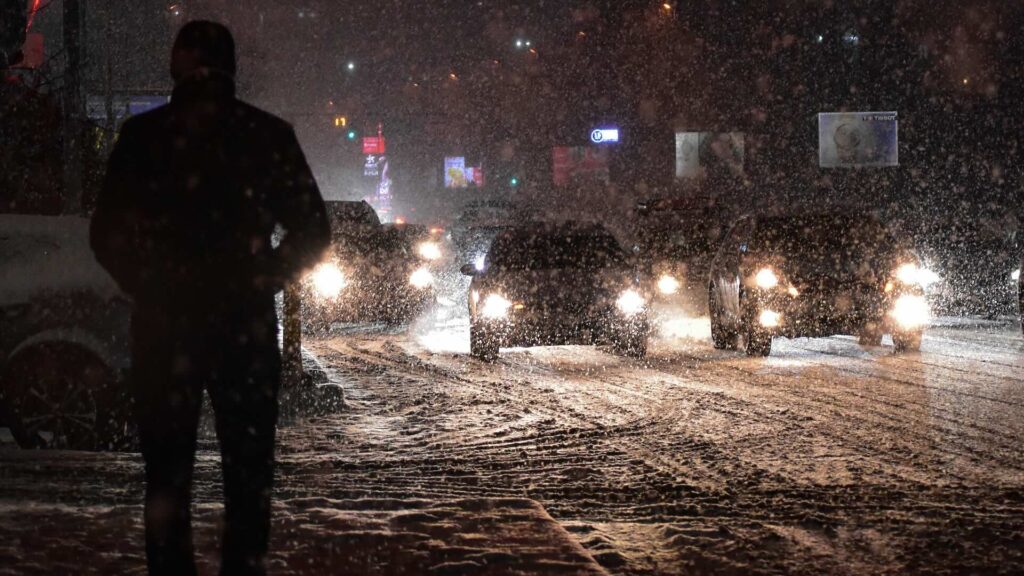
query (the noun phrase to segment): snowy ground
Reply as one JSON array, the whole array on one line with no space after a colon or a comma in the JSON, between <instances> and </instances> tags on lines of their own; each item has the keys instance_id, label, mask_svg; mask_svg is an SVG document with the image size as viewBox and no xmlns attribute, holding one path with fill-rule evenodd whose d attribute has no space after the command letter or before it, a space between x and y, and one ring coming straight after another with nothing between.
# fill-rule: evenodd
<instances>
[{"instance_id":1,"label":"snowy ground","mask_svg":"<svg viewBox=\"0 0 1024 576\"><path fill-rule=\"evenodd\" d=\"M464 320L416 325L410 333L365 329L341 331L308 345L345 392L347 408L329 415L287 422L281 432L277 531L275 563L291 572L303 556L318 561L341 537L393 560L392 569L417 557L448 573L494 573L494 566L520 566L523 572L590 572L586 555L568 542L530 556L498 544L502 532L468 529L492 539L466 552L453 525L479 516L480 497L512 507L489 515L492 527L517 520L554 529L546 514L571 533L608 572L620 574L770 574L1022 573L1024 566L1024 344L1018 325L947 321L927 333L921 353L895 357L890 345L866 350L850 338L778 340L771 358L757 359L711 349L705 321L662 321L662 335L647 361L624 360L603 349L572 347L506 350L493 366L470 359ZM131 455L39 454L0 449L0 559L30 545L41 572L71 551L77 537L87 542L78 559L100 549L108 561L118 551L137 555L138 461ZM202 504L200 535L208 548L216 543L217 457L206 450L199 457L196 497ZM399 530L402 515L428 526ZM102 518L104 529L84 537L93 518ZM566 566L549 563L563 553ZM522 549L536 550L536 538Z\"/></svg>"}]
</instances>

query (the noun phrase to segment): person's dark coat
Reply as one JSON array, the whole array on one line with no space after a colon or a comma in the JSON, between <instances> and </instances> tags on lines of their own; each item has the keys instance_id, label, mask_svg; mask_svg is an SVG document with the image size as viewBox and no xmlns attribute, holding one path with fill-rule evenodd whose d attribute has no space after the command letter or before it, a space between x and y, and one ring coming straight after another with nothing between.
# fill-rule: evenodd
<instances>
[{"instance_id":1,"label":"person's dark coat","mask_svg":"<svg viewBox=\"0 0 1024 576\"><path fill-rule=\"evenodd\" d=\"M127 120L110 159L107 177L92 222L91 243L98 260L140 307L182 308L230 305L258 300L264 302L304 269L315 264L329 244L329 228L322 199L290 124L235 99L232 78L206 71L178 84L168 105ZM282 233L279 247L271 245L275 229Z\"/></svg>"}]
</instances>

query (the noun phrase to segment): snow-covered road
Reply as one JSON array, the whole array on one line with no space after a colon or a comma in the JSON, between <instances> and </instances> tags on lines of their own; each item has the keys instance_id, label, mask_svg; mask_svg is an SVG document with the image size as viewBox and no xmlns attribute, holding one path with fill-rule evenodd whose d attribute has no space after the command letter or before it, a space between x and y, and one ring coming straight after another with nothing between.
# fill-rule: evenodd
<instances>
[{"instance_id":1,"label":"snow-covered road","mask_svg":"<svg viewBox=\"0 0 1024 576\"><path fill-rule=\"evenodd\" d=\"M1018 326L1002 325L933 328L918 353L895 357L890 346L865 349L850 338L780 340L767 360L713 350L707 340L677 337L657 341L647 361L626 360L599 348L569 347L506 350L495 365L470 359L464 324L444 326L417 326L409 333L351 329L307 344L346 391L348 407L341 412L290 423L281 429L277 499L287 504L315 497L348 502L419 500L444 503L482 497L535 499L612 574L796 573L801 574L1022 573L1024 562L1024 345ZM137 502L137 464L131 456L101 455L79 459L27 458L0 451L5 506L0 515L10 520L12 502L85 502L107 506ZM208 503L218 498L216 456L200 455L198 498ZM676 334L701 333L697 326L669 331Z\"/></svg>"}]
</instances>

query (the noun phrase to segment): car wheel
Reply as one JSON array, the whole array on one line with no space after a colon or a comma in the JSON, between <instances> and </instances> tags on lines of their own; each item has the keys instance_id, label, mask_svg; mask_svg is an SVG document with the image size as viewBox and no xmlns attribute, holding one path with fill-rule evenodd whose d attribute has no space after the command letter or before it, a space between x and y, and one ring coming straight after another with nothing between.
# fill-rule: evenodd
<instances>
[{"instance_id":1,"label":"car wheel","mask_svg":"<svg viewBox=\"0 0 1024 576\"><path fill-rule=\"evenodd\" d=\"M900 332L892 334L895 352L899 353L916 351L920 350L923 334L920 330L913 332Z\"/></svg>"},{"instance_id":2,"label":"car wheel","mask_svg":"<svg viewBox=\"0 0 1024 576\"><path fill-rule=\"evenodd\" d=\"M745 331L745 351L748 356L756 357L754 356L766 357L770 355L772 344L772 335L768 332L757 328L749 324Z\"/></svg>"},{"instance_id":3,"label":"car wheel","mask_svg":"<svg viewBox=\"0 0 1024 576\"><path fill-rule=\"evenodd\" d=\"M881 345L883 333L876 323L868 323L861 327L858 332L858 341L861 346L865 346L876 347Z\"/></svg>"},{"instance_id":4,"label":"car wheel","mask_svg":"<svg viewBox=\"0 0 1024 576\"><path fill-rule=\"evenodd\" d=\"M725 327L722 322L722 308L715 295L714 286L709 291L709 312L711 327L711 334L714 348L722 350L736 350L738 346L738 333Z\"/></svg>"},{"instance_id":5,"label":"car wheel","mask_svg":"<svg viewBox=\"0 0 1024 576\"><path fill-rule=\"evenodd\" d=\"M0 401L9 420L10 429L17 443L24 448L47 448L81 450L123 449L131 445L131 436L128 421L130 399L118 386L117 380L111 369L91 352L73 345L53 343L37 345L20 353L10 361L0 377Z\"/></svg>"},{"instance_id":6,"label":"car wheel","mask_svg":"<svg viewBox=\"0 0 1024 576\"><path fill-rule=\"evenodd\" d=\"M646 334L634 333L622 333L617 335L613 341L613 349L618 353L628 357L640 359L645 358L647 354L647 341Z\"/></svg>"},{"instance_id":7,"label":"car wheel","mask_svg":"<svg viewBox=\"0 0 1024 576\"><path fill-rule=\"evenodd\" d=\"M470 343L471 355L476 358L486 362L493 362L498 358L499 352L499 343L496 337L483 328L475 324L471 324L470 331Z\"/></svg>"}]
</instances>

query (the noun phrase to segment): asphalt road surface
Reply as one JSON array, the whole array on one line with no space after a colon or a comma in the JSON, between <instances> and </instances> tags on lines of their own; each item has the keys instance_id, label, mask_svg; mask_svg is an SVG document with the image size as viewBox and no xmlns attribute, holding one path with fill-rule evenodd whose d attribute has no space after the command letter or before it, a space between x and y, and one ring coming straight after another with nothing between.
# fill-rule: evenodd
<instances>
[{"instance_id":1,"label":"asphalt road surface","mask_svg":"<svg viewBox=\"0 0 1024 576\"><path fill-rule=\"evenodd\" d=\"M851 338L777 340L771 358L755 358L711 349L702 321L666 323L646 362L622 358L601 347L558 347L504 350L498 362L489 365L470 358L465 321L421 323L406 331L367 327L343 329L307 344L347 396L344 410L283 423L276 500L287 503L317 498L338 502L457 501L479 497L535 500L608 571L615 574L994 574L1024 573L1024 343L1018 326L1005 324L934 327L927 334L920 353L895 356L888 340L879 348L862 348ZM96 455L82 460L50 458L44 465L9 451L0 458L9 521L21 502L88 502L92 505L138 503L138 461L134 455ZM202 503L219 500L216 451L208 439L198 461L196 498ZM78 462L73 473L61 472L65 462Z\"/></svg>"}]
</instances>

